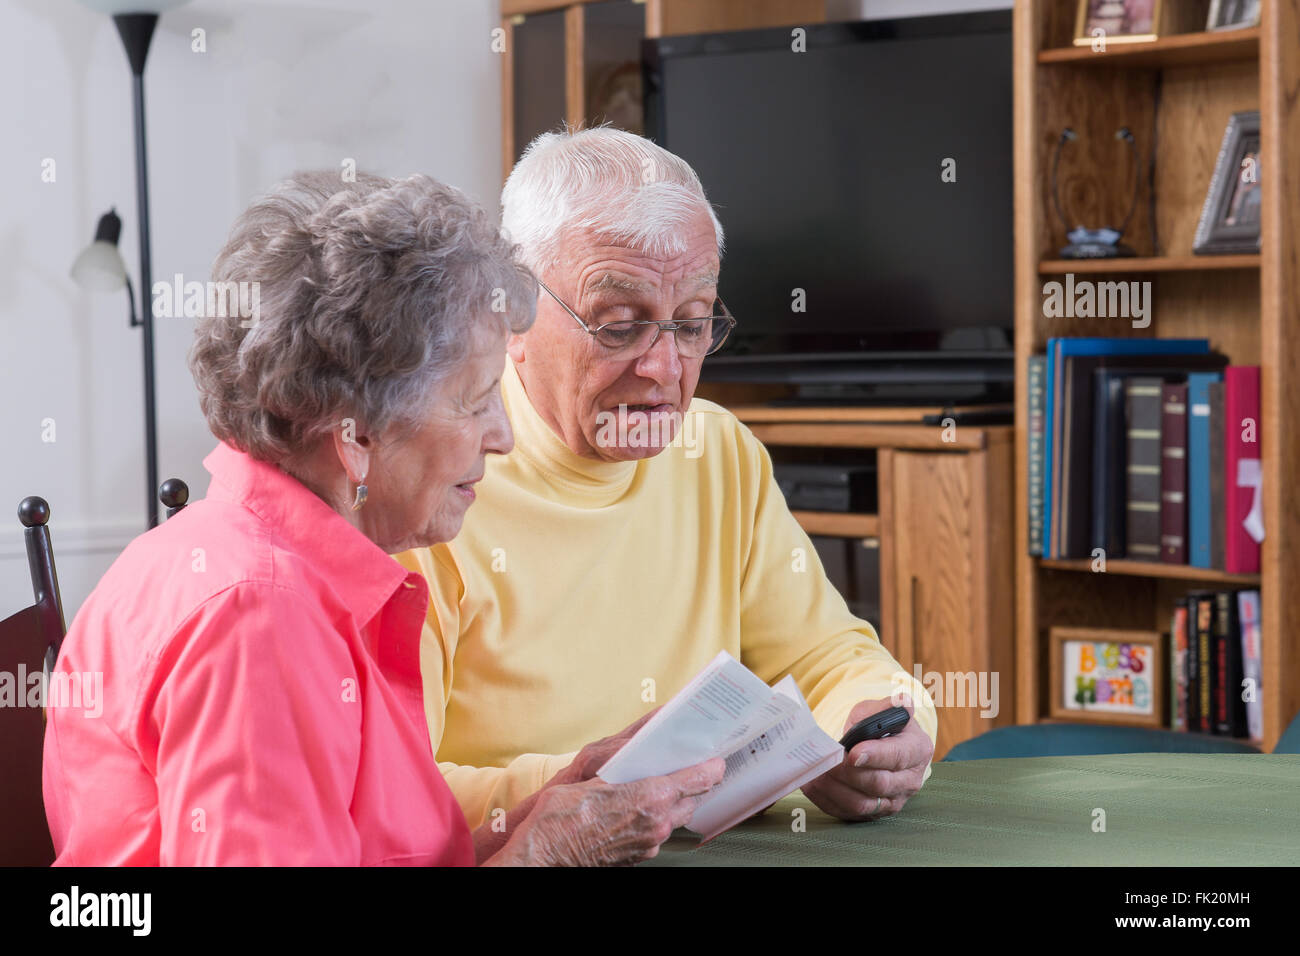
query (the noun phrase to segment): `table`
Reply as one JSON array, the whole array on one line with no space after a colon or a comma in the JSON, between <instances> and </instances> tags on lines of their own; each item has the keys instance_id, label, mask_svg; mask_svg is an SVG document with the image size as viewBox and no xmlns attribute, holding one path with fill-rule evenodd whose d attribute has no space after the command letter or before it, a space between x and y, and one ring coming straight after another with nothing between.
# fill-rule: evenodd
<instances>
[{"instance_id":1,"label":"table","mask_svg":"<svg viewBox=\"0 0 1300 956\"><path fill-rule=\"evenodd\" d=\"M934 764L931 778L900 814L874 822L847 824L825 815L798 793L783 799L758 819L745 822L702 847L684 830L677 832L645 866L763 866L1054 865L1073 866L1300 865L1300 755L1163 753L976 760ZM805 831L795 832L799 809L804 812Z\"/></svg>"}]
</instances>

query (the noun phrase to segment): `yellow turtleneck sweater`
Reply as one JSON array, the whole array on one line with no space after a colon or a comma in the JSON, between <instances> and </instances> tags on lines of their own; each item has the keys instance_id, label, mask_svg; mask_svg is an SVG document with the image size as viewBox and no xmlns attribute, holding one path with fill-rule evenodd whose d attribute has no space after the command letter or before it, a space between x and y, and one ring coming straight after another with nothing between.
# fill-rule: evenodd
<instances>
[{"instance_id":1,"label":"yellow turtleneck sweater","mask_svg":"<svg viewBox=\"0 0 1300 956\"><path fill-rule=\"evenodd\" d=\"M723 649L771 684L792 673L821 727L838 739L853 704L886 697L901 687L916 701L916 718L933 741L938 717L927 693L882 647L871 625L853 616L825 576L813 547L786 507L765 449L733 415L713 403L695 399L676 445L645 461L608 463L584 459L571 452L532 407L512 362L507 361L502 389L517 444L508 456L491 456L460 534L450 543L402 553L397 560L428 579L432 597L422 640L424 695L431 742L442 772L473 828L536 791L588 742L613 734L671 697Z\"/></svg>"}]
</instances>

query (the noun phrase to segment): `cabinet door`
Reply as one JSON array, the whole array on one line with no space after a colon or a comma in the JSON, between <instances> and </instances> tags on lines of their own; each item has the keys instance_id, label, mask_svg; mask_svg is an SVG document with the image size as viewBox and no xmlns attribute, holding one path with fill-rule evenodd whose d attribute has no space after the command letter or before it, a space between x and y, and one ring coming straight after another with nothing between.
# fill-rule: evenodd
<instances>
[{"instance_id":1,"label":"cabinet door","mask_svg":"<svg viewBox=\"0 0 1300 956\"><path fill-rule=\"evenodd\" d=\"M941 759L954 744L1013 721L1012 626L1009 445L968 453L894 451L890 456L890 550L892 599L893 651L904 668L925 683L938 708L939 728L935 759Z\"/></svg>"},{"instance_id":2,"label":"cabinet door","mask_svg":"<svg viewBox=\"0 0 1300 956\"><path fill-rule=\"evenodd\" d=\"M566 119L566 11L561 9L513 17L509 24L508 57L508 98L506 106L510 154L505 161L507 173L533 138L544 132L561 128Z\"/></svg>"},{"instance_id":3,"label":"cabinet door","mask_svg":"<svg viewBox=\"0 0 1300 956\"><path fill-rule=\"evenodd\" d=\"M587 125L608 124L640 135L644 134L641 43L645 36L645 5L634 0L603 0L583 6L583 99L582 112Z\"/></svg>"}]
</instances>

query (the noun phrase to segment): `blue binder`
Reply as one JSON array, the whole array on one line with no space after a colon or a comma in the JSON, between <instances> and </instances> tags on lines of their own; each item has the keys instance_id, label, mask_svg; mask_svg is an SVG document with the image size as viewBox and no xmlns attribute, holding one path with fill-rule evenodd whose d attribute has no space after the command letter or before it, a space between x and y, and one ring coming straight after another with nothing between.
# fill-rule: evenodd
<instances>
[{"instance_id":1,"label":"blue binder","mask_svg":"<svg viewBox=\"0 0 1300 956\"><path fill-rule=\"evenodd\" d=\"M1209 569L1211 564L1210 431L1209 420L1209 383L1222 381L1221 372L1200 372L1188 374L1188 557L1190 566Z\"/></svg>"}]
</instances>

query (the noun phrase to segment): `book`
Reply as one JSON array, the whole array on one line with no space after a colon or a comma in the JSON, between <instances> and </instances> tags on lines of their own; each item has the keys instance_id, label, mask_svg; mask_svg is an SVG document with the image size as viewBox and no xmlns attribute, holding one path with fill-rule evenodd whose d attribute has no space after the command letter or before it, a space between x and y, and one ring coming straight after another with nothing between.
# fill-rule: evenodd
<instances>
[{"instance_id":1,"label":"book","mask_svg":"<svg viewBox=\"0 0 1300 956\"><path fill-rule=\"evenodd\" d=\"M1209 400L1210 463L1209 482L1210 512L1210 557L1212 569L1223 570L1225 566L1224 553L1225 520L1224 513L1224 460L1225 443L1224 420L1224 394L1222 382L1211 382L1207 389Z\"/></svg>"},{"instance_id":2,"label":"book","mask_svg":"<svg viewBox=\"0 0 1300 956\"><path fill-rule=\"evenodd\" d=\"M1059 482L1059 542L1056 552L1061 558L1084 557L1087 553L1091 499L1091 463L1087 460L1092 438L1091 372L1098 360L1081 357L1071 357L1064 360L1064 377L1061 394L1063 406L1062 429L1060 438L1061 462Z\"/></svg>"},{"instance_id":3,"label":"book","mask_svg":"<svg viewBox=\"0 0 1300 956\"><path fill-rule=\"evenodd\" d=\"M1044 557L1059 557L1059 541L1054 538L1054 525L1059 519L1056 486L1060 476L1061 401L1058 394L1063 380L1063 359L1073 355L1139 355L1204 354L1210 352L1208 339L1066 338L1048 339L1046 366L1044 460Z\"/></svg>"},{"instance_id":4,"label":"book","mask_svg":"<svg viewBox=\"0 0 1300 956\"><path fill-rule=\"evenodd\" d=\"M1260 596L1258 590L1237 591L1238 616L1241 641L1244 685L1243 690L1248 735L1254 739L1263 739L1262 709Z\"/></svg>"},{"instance_id":5,"label":"book","mask_svg":"<svg viewBox=\"0 0 1300 956\"><path fill-rule=\"evenodd\" d=\"M1127 446L1125 433L1125 407L1122 381L1138 375L1158 376L1167 381L1185 381L1193 374L1221 369L1227 364L1226 358L1217 352L1195 355L1141 356L1112 356L1095 359L1099 366L1093 371L1092 462L1089 550L1103 549L1109 558L1124 558Z\"/></svg>"},{"instance_id":6,"label":"book","mask_svg":"<svg viewBox=\"0 0 1300 956\"><path fill-rule=\"evenodd\" d=\"M1236 591L1220 591L1215 594L1214 641L1215 681L1214 691L1215 733L1226 736L1243 737L1247 735L1246 715L1242 693L1242 660Z\"/></svg>"},{"instance_id":7,"label":"book","mask_svg":"<svg viewBox=\"0 0 1300 956\"><path fill-rule=\"evenodd\" d=\"M1185 595L1182 601L1187 610L1187 654L1185 667L1186 695L1186 731L1196 732L1200 730L1199 707L1200 703L1199 690L1200 664L1198 633L1198 618L1200 608L1196 592Z\"/></svg>"},{"instance_id":8,"label":"book","mask_svg":"<svg viewBox=\"0 0 1300 956\"><path fill-rule=\"evenodd\" d=\"M675 772L715 757L725 757L726 769L722 781L699 802L687 826L706 841L751 816L843 761L844 748L818 727L792 676L770 687L724 650L638 730L596 773L608 783L623 783Z\"/></svg>"},{"instance_id":9,"label":"book","mask_svg":"<svg viewBox=\"0 0 1300 956\"><path fill-rule=\"evenodd\" d=\"M1163 562L1182 565L1187 563L1186 523L1187 518L1186 501L1187 471L1186 445L1187 441L1187 383L1166 383L1162 386L1160 528L1161 549L1160 558Z\"/></svg>"},{"instance_id":10,"label":"book","mask_svg":"<svg viewBox=\"0 0 1300 956\"><path fill-rule=\"evenodd\" d=\"M1214 732L1213 707L1212 697L1215 680L1212 651L1215 603L1215 595L1211 592L1195 592L1191 597L1195 607L1193 636L1189 643L1189 689L1194 695L1194 703L1189 698L1189 730L1209 734Z\"/></svg>"},{"instance_id":11,"label":"book","mask_svg":"<svg viewBox=\"0 0 1300 956\"><path fill-rule=\"evenodd\" d=\"M1260 400L1260 366L1228 366L1224 376L1224 513L1225 521L1224 544L1224 570L1230 573L1257 573L1260 569L1260 542L1262 538L1260 487L1261 478L1259 432Z\"/></svg>"},{"instance_id":12,"label":"book","mask_svg":"<svg viewBox=\"0 0 1300 956\"><path fill-rule=\"evenodd\" d=\"M1220 372L1195 372L1188 375L1187 418L1187 535L1188 564L1194 567L1211 568L1211 516L1210 485L1211 464L1210 447L1210 410L1209 387L1211 383L1221 382L1222 376Z\"/></svg>"},{"instance_id":13,"label":"book","mask_svg":"<svg viewBox=\"0 0 1300 956\"><path fill-rule=\"evenodd\" d=\"M1027 381L1028 415L1028 507L1029 553L1036 555L1042 553L1043 531L1043 462L1045 378L1046 355L1029 356Z\"/></svg>"},{"instance_id":14,"label":"book","mask_svg":"<svg viewBox=\"0 0 1300 956\"><path fill-rule=\"evenodd\" d=\"M1170 728L1179 731L1187 730L1187 664L1188 642L1188 609L1184 603L1179 602L1174 606L1171 624L1170 644L1172 655L1170 665Z\"/></svg>"},{"instance_id":15,"label":"book","mask_svg":"<svg viewBox=\"0 0 1300 956\"><path fill-rule=\"evenodd\" d=\"M1125 508L1127 484L1126 463L1127 459L1126 416L1124 393L1125 375L1100 369L1094 376L1094 428L1093 459L1092 550L1102 549L1108 558L1123 558L1126 526Z\"/></svg>"},{"instance_id":16,"label":"book","mask_svg":"<svg viewBox=\"0 0 1300 956\"><path fill-rule=\"evenodd\" d=\"M1125 553L1129 559L1155 561L1160 560L1161 464L1161 401L1163 382L1159 378L1138 377L1128 380L1125 386L1126 408L1127 465L1126 520Z\"/></svg>"}]
</instances>

